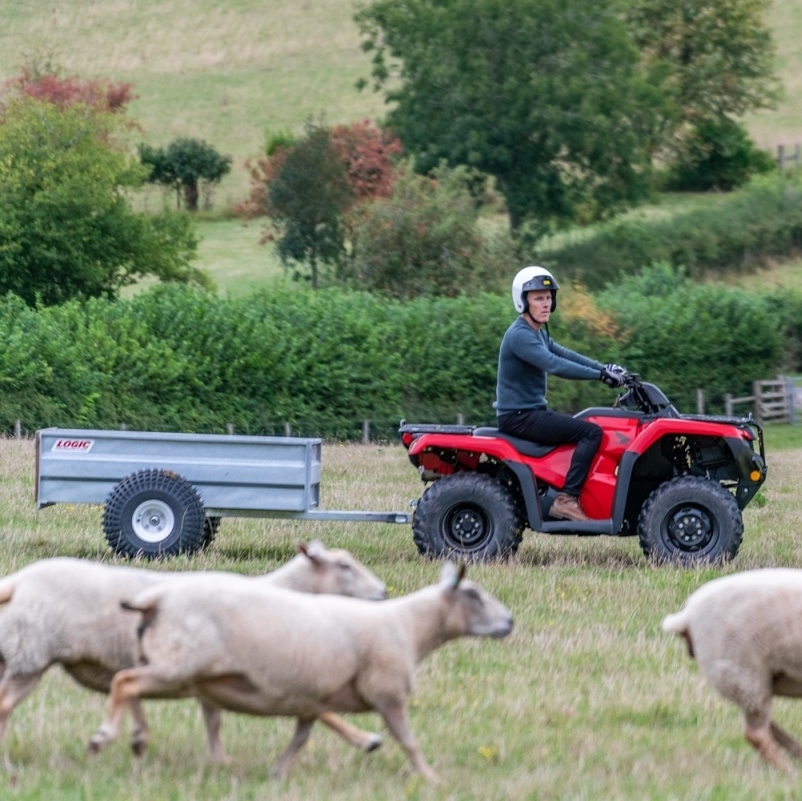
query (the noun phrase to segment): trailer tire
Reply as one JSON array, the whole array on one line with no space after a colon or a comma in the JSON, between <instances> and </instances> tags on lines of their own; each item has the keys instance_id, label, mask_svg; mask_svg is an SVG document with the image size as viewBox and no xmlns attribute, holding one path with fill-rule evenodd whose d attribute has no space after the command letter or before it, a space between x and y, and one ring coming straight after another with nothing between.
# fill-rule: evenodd
<instances>
[{"instance_id":1,"label":"trailer tire","mask_svg":"<svg viewBox=\"0 0 802 801\"><path fill-rule=\"evenodd\" d=\"M204 551L211 546L218 532L221 522L221 518L218 516L206 516L204 523L204 529L203 542L201 547Z\"/></svg>"},{"instance_id":2,"label":"trailer tire","mask_svg":"<svg viewBox=\"0 0 802 801\"><path fill-rule=\"evenodd\" d=\"M421 555L436 558L461 558L474 561L483 561L514 556L522 539L524 520L519 503L513 491L495 477L471 472L451 474L439 479L426 489L419 501L413 517L413 539Z\"/></svg>"},{"instance_id":3,"label":"trailer tire","mask_svg":"<svg viewBox=\"0 0 802 801\"><path fill-rule=\"evenodd\" d=\"M202 548L207 539L206 519L202 500L193 485L177 474L167 470L145 469L130 475L120 481L109 495L104 511L103 526L107 541L116 554L129 557L141 556L150 559L182 553L189 554Z\"/></svg>"}]
</instances>

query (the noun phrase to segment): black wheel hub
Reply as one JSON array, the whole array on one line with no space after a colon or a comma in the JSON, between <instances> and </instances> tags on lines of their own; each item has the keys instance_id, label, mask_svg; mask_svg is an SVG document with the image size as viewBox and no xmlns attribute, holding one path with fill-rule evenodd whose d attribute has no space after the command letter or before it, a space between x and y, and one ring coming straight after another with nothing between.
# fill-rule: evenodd
<instances>
[{"instance_id":1,"label":"black wheel hub","mask_svg":"<svg viewBox=\"0 0 802 801\"><path fill-rule=\"evenodd\" d=\"M487 516L481 508L472 504L464 504L455 507L449 511L444 520L444 539L461 550L470 550L482 546L487 538L490 528Z\"/></svg>"},{"instance_id":2,"label":"black wheel hub","mask_svg":"<svg viewBox=\"0 0 802 801\"><path fill-rule=\"evenodd\" d=\"M682 551L698 551L706 547L711 541L714 535L714 527L712 518L704 509L693 506L682 506L672 511L666 521L666 528L668 537L672 544Z\"/></svg>"}]
</instances>

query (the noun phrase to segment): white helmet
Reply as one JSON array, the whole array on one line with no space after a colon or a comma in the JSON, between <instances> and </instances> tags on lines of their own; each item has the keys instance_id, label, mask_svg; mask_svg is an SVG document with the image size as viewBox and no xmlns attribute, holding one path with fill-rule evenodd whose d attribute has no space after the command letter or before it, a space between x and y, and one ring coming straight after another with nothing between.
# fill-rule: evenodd
<instances>
[{"instance_id":1,"label":"white helmet","mask_svg":"<svg viewBox=\"0 0 802 801\"><path fill-rule=\"evenodd\" d=\"M513 279L512 288L512 299L517 313L523 313L526 307L525 297L527 292L535 290L550 290L552 297L551 311L556 310L558 284L552 274L544 268L537 266L529 266L520 270Z\"/></svg>"}]
</instances>

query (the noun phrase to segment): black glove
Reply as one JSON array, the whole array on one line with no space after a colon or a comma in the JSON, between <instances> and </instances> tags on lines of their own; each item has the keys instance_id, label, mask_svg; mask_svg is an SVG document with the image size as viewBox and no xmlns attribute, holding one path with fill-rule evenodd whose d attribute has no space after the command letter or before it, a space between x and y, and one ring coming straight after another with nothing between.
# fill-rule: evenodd
<instances>
[{"instance_id":1,"label":"black glove","mask_svg":"<svg viewBox=\"0 0 802 801\"><path fill-rule=\"evenodd\" d=\"M627 371L621 366L613 364L606 364L601 369L599 378L608 386L612 388L619 388L626 385Z\"/></svg>"}]
</instances>

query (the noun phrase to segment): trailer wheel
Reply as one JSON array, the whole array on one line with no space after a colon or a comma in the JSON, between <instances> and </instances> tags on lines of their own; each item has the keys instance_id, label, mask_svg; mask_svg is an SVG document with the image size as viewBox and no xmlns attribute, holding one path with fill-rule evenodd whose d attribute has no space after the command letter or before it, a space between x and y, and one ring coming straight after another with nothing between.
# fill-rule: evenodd
<instances>
[{"instance_id":1,"label":"trailer wheel","mask_svg":"<svg viewBox=\"0 0 802 801\"><path fill-rule=\"evenodd\" d=\"M522 538L524 522L519 503L511 490L498 480L488 475L465 472L440 478L425 491L419 501L413 517L413 539L422 555L438 558L455 556L478 561L511 556L516 552Z\"/></svg>"},{"instance_id":2,"label":"trailer wheel","mask_svg":"<svg viewBox=\"0 0 802 801\"><path fill-rule=\"evenodd\" d=\"M192 484L169 470L145 469L124 478L115 487L110 494L105 507L103 525L107 541L116 554L132 557L140 555L150 559L166 555L195 552L204 546L207 538L206 521L202 500Z\"/></svg>"},{"instance_id":3,"label":"trailer wheel","mask_svg":"<svg viewBox=\"0 0 802 801\"><path fill-rule=\"evenodd\" d=\"M206 516L204 523L204 529L203 542L201 546L204 550L211 546L218 532L221 522L221 518L218 516Z\"/></svg>"},{"instance_id":4,"label":"trailer wheel","mask_svg":"<svg viewBox=\"0 0 802 801\"><path fill-rule=\"evenodd\" d=\"M741 514L734 496L718 483L700 477L684 476L665 482L652 492L641 509L638 520L638 531L640 543L645 556L655 562L673 562L686 565L704 564L729 561L735 557L741 544L744 528Z\"/></svg>"}]
</instances>

